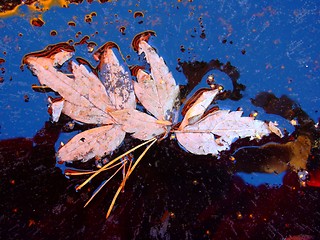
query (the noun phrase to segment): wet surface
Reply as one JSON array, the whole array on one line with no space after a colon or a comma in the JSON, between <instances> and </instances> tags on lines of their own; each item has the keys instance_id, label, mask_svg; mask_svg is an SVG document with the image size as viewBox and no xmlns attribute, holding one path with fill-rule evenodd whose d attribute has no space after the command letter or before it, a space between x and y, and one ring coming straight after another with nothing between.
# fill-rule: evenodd
<instances>
[{"instance_id":1,"label":"wet surface","mask_svg":"<svg viewBox=\"0 0 320 240\"><path fill-rule=\"evenodd\" d=\"M37 10L30 8L27 1L8 17L4 18L5 10L14 9L17 2L0 8L0 103L1 107L0 130L0 239L289 239L292 235L300 239L320 239L320 208L319 203L320 187L319 79L319 47L317 41L319 34L319 7L311 1L299 1L284 3L263 2L257 5L244 1L219 1L214 5L210 2L176 1L172 2L160 1L151 5L138 1L68 4L59 1L57 5L39 5ZM76 49L76 58L93 70L97 66L92 53L109 41L116 42L129 67L146 64L131 47L131 42L137 34L147 30L155 31L156 36L151 37L150 42L164 59L181 87L183 102L199 89L214 84L221 85L225 89L212 107L235 110L240 107L246 116L258 111L257 119L277 121L285 136L281 138L273 134L260 140L241 139L235 142L229 151L222 152L219 158L211 156L196 156L184 151L174 139L167 138L151 148L126 184L125 191L121 193L110 217L105 219L106 212L120 181L120 176L113 179L86 208L82 208L95 189L107 177L103 174L79 191L74 188L85 180L84 176L65 178L61 171L66 167L95 168L95 162L60 165L56 162L55 154L61 141L65 142L78 132L90 127L72 123L66 116L57 123L52 123L47 112L47 97L56 95L48 90L31 85L39 83L28 69L20 66L24 55L61 43L67 49ZM128 136L114 156L121 154L139 143Z\"/></svg>"},{"instance_id":2,"label":"wet surface","mask_svg":"<svg viewBox=\"0 0 320 240\"><path fill-rule=\"evenodd\" d=\"M149 152L142 163L128 182L110 218L105 220L105 211L120 179L116 179L84 210L83 205L92 191L102 179L97 180L79 192L74 191L75 186L81 182L81 178L65 179L55 165L54 144L58 136L61 126L54 126L48 123L33 139L15 139L1 141L2 165L2 174L1 209L3 214L1 218L1 236L5 239L74 239L78 238L91 239L115 239L153 239L180 238L187 235L186 239L245 239L249 238L281 239L285 236L304 234L318 237L319 203L319 188L301 186L297 173L287 170L279 186L262 184L258 186L248 184L234 173L242 170L257 171L252 165L262 166L256 159L249 159L251 163L246 165L234 164L228 159L217 159L213 157L191 156L174 143L166 140ZM247 154L249 158L257 155ZM127 145L134 144L127 141Z\"/></svg>"}]
</instances>

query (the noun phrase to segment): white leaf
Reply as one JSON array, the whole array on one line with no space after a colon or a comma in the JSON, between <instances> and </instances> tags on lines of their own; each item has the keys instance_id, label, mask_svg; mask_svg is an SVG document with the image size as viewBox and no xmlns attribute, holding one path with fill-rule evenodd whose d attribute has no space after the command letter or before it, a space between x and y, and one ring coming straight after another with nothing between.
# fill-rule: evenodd
<instances>
[{"instance_id":1,"label":"white leaf","mask_svg":"<svg viewBox=\"0 0 320 240\"><path fill-rule=\"evenodd\" d=\"M105 112L97 108L89 106L84 106L73 103L66 100L65 99L64 106L62 112L66 115L77 121L90 124L109 124L113 122L114 120L109 116L105 114Z\"/></svg>"},{"instance_id":2,"label":"white leaf","mask_svg":"<svg viewBox=\"0 0 320 240\"><path fill-rule=\"evenodd\" d=\"M146 42L142 40L139 43L140 53L144 52L147 61L150 65L151 69L151 75L140 69L138 70L137 77L138 82L134 82L134 87L135 93L137 97L144 107L155 117L160 120L167 120L171 114L176 100L179 94L179 86L177 86L175 81L172 75L164 61L162 57L159 57L155 50Z\"/></svg>"},{"instance_id":3,"label":"white leaf","mask_svg":"<svg viewBox=\"0 0 320 240\"><path fill-rule=\"evenodd\" d=\"M187 112L184 118L179 127L179 130L181 130L187 125L188 125L192 124L196 122L202 117L204 113L215 97L219 92L220 91L216 89L214 90L206 91L201 94L201 95Z\"/></svg>"},{"instance_id":4,"label":"white leaf","mask_svg":"<svg viewBox=\"0 0 320 240\"><path fill-rule=\"evenodd\" d=\"M26 60L29 66L37 76L40 83L46 85L61 95L65 100L65 107L62 112L74 119L85 123L102 124L109 124L114 122L108 112L112 107L105 90L105 88L101 82L93 73L89 73L87 69L83 65L79 65L75 63L72 63L74 78L69 77L64 74L53 67L53 61L51 58L39 57L28 57ZM77 109L78 105L82 107L80 115L73 113L80 111ZM95 120L94 116L99 116L99 118Z\"/></svg>"},{"instance_id":5,"label":"white leaf","mask_svg":"<svg viewBox=\"0 0 320 240\"><path fill-rule=\"evenodd\" d=\"M112 125L108 125L91 129L80 133L75 136L66 144L58 151L57 156L58 160L63 161L70 161L81 160L86 161L95 157L102 157L108 154L116 149L121 143L125 137L125 133L119 125L114 124Z\"/></svg>"},{"instance_id":6,"label":"white leaf","mask_svg":"<svg viewBox=\"0 0 320 240\"><path fill-rule=\"evenodd\" d=\"M260 137L269 134L270 132L267 124L262 121L256 120L250 117L241 117L243 111L236 111L232 112L225 110L220 110L209 114L205 117L192 125L189 125L180 131L176 131L176 135L179 143L189 151L195 154L212 154L216 155L220 151L229 149L232 142L239 138L250 137Z\"/></svg>"},{"instance_id":7,"label":"white leaf","mask_svg":"<svg viewBox=\"0 0 320 240\"><path fill-rule=\"evenodd\" d=\"M122 125L124 131L129 133L133 133L132 136L141 140L147 140L160 135L168 131L169 126L170 122L166 121L162 122L147 114L134 109L122 109L124 110L119 110L111 113L114 118Z\"/></svg>"},{"instance_id":8,"label":"white leaf","mask_svg":"<svg viewBox=\"0 0 320 240\"><path fill-rule=\"evenodd\" d=\"M131 76L129 72L125 70L123 66L120 63L113 50L113 48L118 46L114 43L108 41L95 55L95 57L100 59L99 68L98 66L100 79L105 86L107 94L112 104L114 109L134 108L136 107L136 103Z\"/></svg>"}]
</instances>

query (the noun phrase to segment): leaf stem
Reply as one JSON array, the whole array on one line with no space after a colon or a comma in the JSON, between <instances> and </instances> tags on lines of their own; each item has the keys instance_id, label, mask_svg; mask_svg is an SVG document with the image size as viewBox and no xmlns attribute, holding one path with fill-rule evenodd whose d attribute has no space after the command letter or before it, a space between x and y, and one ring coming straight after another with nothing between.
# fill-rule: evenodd
<instances>
[{"instance_id":1,"label":"leaf stem","mask_svg":"<svg viewBox=\"0 0 320 240\"><path fill-rule=\"evenodd\" d=\"M92 174L98 171L99 170L92 170L94 171L86 170L79 170L81 169L74 170L70 169L71 171L66 170L65 175L68 176L74 176L85 175ZM121 162L119 163L117 163L112 166L108 168L105 168L103 171L109 170L117 166L122 164Z\"/></svg>"},{"instance_id":2,"label":"leaf stem","mask_svg":"<svg viewBox=\"0 0 320 240\"><path fill-rule=\"evenodd\" d=\"M84 206L84 209L91 201L98 193L115 175L122 169L124 168L124 166L128 163L126 162L121 166L105 181L97 188L91 197L86 203ZM119 165L118 163L117 165Z\"/></svg>"},{"instance_id":3,"label":"leaf stem","mask_svg":"<svg viewBox=\"0 0 320 240\"><path fill-rule=\"evenodd\" d=\"M146 148L135 162L131 169L130 167L125 177L121 183L115 194L109 207L108 211L106 215L106 218L108 218L114 206L116 200L119 194L123 188L127 179L128 179L131 174L135 168L141 160L146 153L156 141L158 139L154 138L153 137L152 141ZM151 140L147 141L150 142L150 141Z\"/></svg>"},{"instance_id":4,"label":"leaf stem","mask_svg":"<svg viewBox=\"0 0 320 240\"><path fill-rule=\"evenodd\" d=\"M110 166L123 157L139 148L151 142L156 140L156 138L153 138L149 140L142 143L135 147L134 147L123 154L122 154L108 163L98 170L88 178L80 185L76 187L76 190L80 190L83 187L89 182L96 176Z\"/></svg>"}]
</instances>

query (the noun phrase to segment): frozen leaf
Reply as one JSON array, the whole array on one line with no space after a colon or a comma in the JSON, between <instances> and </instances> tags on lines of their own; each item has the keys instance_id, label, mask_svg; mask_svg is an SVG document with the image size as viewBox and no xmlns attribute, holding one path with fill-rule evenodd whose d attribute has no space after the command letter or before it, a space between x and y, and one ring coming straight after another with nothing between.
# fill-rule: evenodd
<instances>
[{"instance_id":1,"label":"frozen leaf","mask_svg":"<svg viewBox=\"0 0 320 240\"><path fill-rule=\"evenodd\" d=\"M218 94L219 90L215 89L215 90L204 91L200 96L200 97L196 99L192 106L190 107L185 116L179 127L180 130L184 128L187 124L188 125L192 124L196 122L202 117L204 113L215 97Z\"/></svg>"},{"instance_id":2,"label":"frozen leaf","mask_svg":"<svg viewBox=\"0 0 320 240\"><path fill-rule=\"evenodd\" d=\"M135 108L136 104L135 96L133 88L131 76L128 71L126 71L122 65L120 65L119 61L114 52L113 49L116 48L119 50L118 46L112 42L108 42L97 51L94 56L95 56L96 60L100 60L98 68L100 81L102 81L106 89L107 94L114 108L114 109L118 109Z\"/></svg>"},{"instance_id":3,"label":"frozen leaf","mask_svg":"<svg viewBox=\"0 0 320 240\"><path fill-rule=\"evenodd\" d=\"M109 124L114 122L112 118L108 113L113 107L106 93L104 85L101 82L93 73L89 73L87 69L83 65L79 65L75 63L72 63L72 69L74 77L68 77L63 73L58 71L53 65L54 61L52 58L40 57L39 58L30 56L25 60L34 73L38 78L40 83L49 87L60 94L65 100L65 105L63 109L63 113L80 122L95 124Z\"/></svg>"},{"instance_id":4,"label":"frozen leaf","mask_svg":"<svg viewBox=\"0 0 320 240\"><path fill-rule=\"evenodd\" d=\"M148 63L150 64L151 70L151 75L140 69L139 69L137 73L137 78L138 82L134 82L134 90L137 97L141 103L153 116L147 114L133 109L124 109L110 113L119 124L121 124L125 132L133 133L132 136L141 140L147 140L165 133L171 129L174 106L179 93L179 87L177 86L173 77L163 60L147 42L143 40L138 43L139 49L140 47L139 53L144 52Z\"/></svg>"},{"instance_id":5,"label":"frozen leaf","mask_svg":"<svg viewBox=\"0 0 320 240\"><path fill-rule=\"evenodd\" d=\"M86 161L95 157L100 157L104 156L108 154L114 150L120 145L123 140L125 136L125 132L122 131L121 126L114 124L99 127L88 130L78 134L74 137L57 152L57 158L61 161L68 161L81 160Z\"/></svg>"},{"instance_id":6,"label":"frozen leaf","mask_svg":"<svg viewBox=\"0 0 320 240\"><path fill-rule=\"evenodd\" d=\"M53 120L57 121L60 115L61 111L75 120L86 123L97 124L105 124L106 126L95 128L78 134L59 150L58 154L58 158L63 161L82 160L87 160L96 156L100 157L110 153L120 145L125 135L125 133L120 126L116 124L114 120L108 112L124 108L135 108L135 97L131 80L129 75L119 63L112 49L106 45L101 53L95 56L101 59L99 67L100 72L103 77L104 84L93 73L88 71L84 65L79 65L73 62L71 63L73 75L70 77L56 69L54 65L60 65L66 60L68 55L63 52L52 54L48 57L43 57L27 56L24 60L38 77L40 83L49 87L60 94L64 100L59 103L52 103L51 106Z\"/></svg>"},{"instance_id":7,"label":"frozen leaf","mask_svg":"<svg viewBox=\"0 0 320 240\"><path fill-rule=\"evenodd\" d=\"M147 110L155 117L160 120L170 120L174 106L174 105L179 94L179 87L176 83L172 75L164 61L162 57L159 57L154 48L152 48L146 41L142 40L138 42L139 50L139 54L144 53L147 61L150 65L151 71L151 75L140 69L139 68L137 75L137 82L134 82L134 87L135 93L138 99Z\"/></svg>"},{"instance_id":8,"label":"frozen leaf","mask_svg":"<svg viewBox=\"0 0 320 240\"><path fill-rule=\"evenodd\" d=\"M179 93L179 88L164 61L148 43L149 30L146 36L134 38L135 48L139 53L144 55L150 67L150 73L141 69L136 71L137 81L133 82L128 71L119 62L114 49L119 47L114 43L108 42L94 54L95 59L100 62L97 68L92 67L84 60L77 64L71 61L72 72L71 76L60 71L58 67L74 55L70 48L65 52L56 46L47 56L45 51L27 55L24 60L38 77L41 84L46 86L61 95L61 100L51 102L52 120L58 121L61 112L78 121L100 125L97 127L80 133L74 137L56 153L58 160L63 161L88 160L94 158L99 158L111 153L121 144L125 136L126 132L131 133L133 137L147 141L134 147L107 163L98 170L90 171L91 176L76 188L80 189L101 172L119 166L117 170L99 187L98 191L114 176L121 170L123 179L110 205L107 215L108 218L117 197L122 190L128 178L142 158L159 137L171 131L172 126L175 122L174 118L177 108L177 100ZM231 112L226 110L206 111L220 90L207 90L199 92L187 106L182 114L184 118L178 129L174 131L180 144L191 153L198 154L217 154L221 151L229 149L235 139L247 137L258 138L273 132L281 136L281 131L271 122L267 124L249 117L242 117L242 111ZM296 169L305 167L306 160L311 148L311 142L306 139L298 139L292 151L296 154L288 163ZM132 159L124 159L126 155L147 144L149 144L132 165ZM135 94L147 113L136 110ZM88 71L85 65L89 65L92 72ZM283 146L288 149L291 145Z\"/></svg>"},{"instance_id":9,"label":"frozen leaf","mask_svg":"<svg viewBox=\"0 0 320 240\"><path fill-rule=\"evenodd\" d=\"M134 109L125 109L117 111L111 113L114 118L123 126L123 130L129 133L133 133L132 136L141 140L147 140L160 135L168 131L171 124L171 121L162 121L158 120L151 116L147 114Z\"/></svg>"},{"instance_id":10,"label":"frozen leaf","mask_svg":"<svg viewBox=\"0 0 320 240\"><path fill-rule=\"evenodd\" d=\"M218 152L229 149L229 148L233 141L239 138L250 137L258 137L269 134L270 132L267 124L262 121L256 120L250 117L241 117L243 111L236 111L232 112L225 110L220 110L211 113L202 119L195 123L187 126L180 131L176 131L176 135L179 143L189 151L195 154L218 154Z\"/></svg>"}]
</instances>

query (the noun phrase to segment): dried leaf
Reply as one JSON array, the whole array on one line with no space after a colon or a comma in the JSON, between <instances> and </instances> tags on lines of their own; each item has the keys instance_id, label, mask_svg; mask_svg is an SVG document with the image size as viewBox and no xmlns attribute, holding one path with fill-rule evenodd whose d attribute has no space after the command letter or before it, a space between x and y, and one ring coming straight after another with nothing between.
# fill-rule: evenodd
<instances>
[{"instance_id":1,"label":"dried leaf","mask_svg":"<svg viewBox=\"0 0 320 240\"><path fill-rule=\"evenodd\" d=\"M63 111L63 113L78 121L94 124L109 124L115 122L109 114L109 110L113 108L111 103L106 93L104 85L100 81L93 73L89 73L87 69L83 65L79 65L75 63L72 63L72 67L74 78L69 77L64 74L53 67L54 62L51 58L41 57L38 58L34 57L28 57L26 61L31 69L37 76L41 84L45 84L58 93L65 99L65 105Z\"/></svg>"},{"instance_id":2,"label":"dried leaf","mask_svg":"<svg viewBox=\"0 0 320 240\"><path fill-rule=\"evenodd\" d=\"M125 133L119 125L114 124L112 125L108 125L91 129L78 134L74 137L57 152L57 158L61 161L68 161L81 160L86 161L95 157L100 157L104 156L108 154L117 148L121 143L125 137Z\"/></svg>"},{"instance_id":3,"label":"dried leaf","mask_svg":"<svg viewBox=\"0 0 320 240\"><path fill-rule=\"evenodd\" d=\"M138 82L134 82L134 87L135 93L138 99L147 110L155 117L160 120L167 120L171 117L174 105L179 94L179 86L177 86L172 74L169 70L164 61L162 57L159 57L154 48L153 48L145 41L143 40L139 42L139 53L145 53L145 57L151 68L151 75L140 69L138 70L137 77Z\"/></svg>"},{"instance_id":4,"label":"dried leaf","mask_svg":"<svg viewBox=\"0 0 320 240\"><path fill-rule=\"evenodd\" d=\"M148 43L142 40L139 44L140 49L139 53L144 52L148 63L150 64L151 70L151 75L140 69L139 69L137 73L137 78L138 82L134 82L134 90L137 97L142 104L154 117L134 109L124 109L110 113L114 118L119 123L123 126L124 131L131 133L133 133L132 136L141 140L147 140L160 135L169 131L172 124L172 114L175 102L179 93L179 88L176 84L174 79L168 69L163 60Z\"/></svg>"},{"instance_id":5,"label":"dried leaf","mask_svg":"<svg viewBox=\"0 0 320 240\"><path fill-rule=\"evenodd\" d=\"M202 117L204 113L215 97L219 92L219 90L215 89L216 90L206 91L201 94L201 95L194 103L187 112L184 118L179 127L179 130L181 130L186 126L192 124L196 122Z\"/></svg>"},{"instance_id":6,"label":"dried leaf","mask_svg":"<svg viewBox=\"0 0 320 240\"><path fill-rule=\"evenodd\" d=\"M250 117L241 117L243 111L236 111L232 112L225 110L218 110L220 111L212 112L205 117L192 125L189 125L180 131L176 131L176 135L179 143L189 151L195 154L218 154L220 151L229 149L230 146L233 141L239 138L248 137L256 137L266 135L270 133L270 131L267 124L262 121L256 120Z\"/></svg>"},{"instance_id":7,"label":"dried leaf","mask_svg":"<svg viewBox=\"0 0 320 240\"><path fill-rule=\"evenodd\" d=\"M111 124L115 122L109 113L111 111L126 108L135 108L136 104L132 83L129 75L119 63L112 49L106 45L99 57L101 61L99 67L101 77L103 78L104 84L92 73L89 72L84 66L72 62L72 69L73 77L69 77L63 73L58 71L54 66L63 64L64 61L68 59L67 56L72 56L71 52L68 55L63 52L59 52L49 57L38 57L30 56L26 57L25 61L37 76L41 84L47 85L62 96L64 100L58 105L52 103L52 108L54 121L58 120L62 109L63 113L78 121L86 123L101 124ZM77 135L59 150L58 154L58 158L63 161L82 160L87 160L96 156L103 156L110 153L120 145L125 135L125 133L119 125L108 125L86 131Z\"/></svg>"},{"instance_id":8,"label":"dried leaf","mask_svg":"<svg viewBox=\"0 0 320 240\"><path fill-rule=\"evenodd\" d=\"M99 50L95 53L95 57L100 60L98 68L100 81L102 81L106 89L107 94L112 104L114 109L136 108L136 103L131 76L128 71L125 70L123 66L120 65L119 61L114 52L113 49L119 47L114 43L108 42Z\"/></svg>"},{"instance_id":9,"label":"dried leaf","mask_svg":"<svg viewBox=\"0 0 320 240\"><path fill-rule=\"evenodd\" d=\"M114 151L122 142L127 132L136 138L147 141L133 148L105 164L101 169L94 171L90 177L76 188L81 188L101 172L119 165L124 164L106 181L100 186L90 199L89 202L104 185L119 171L123 169L123 179L110 205L107 215L108 217L120 192L124 187L126 181L139 162L149 149L157 140L157 136L169 132L173 123L173 117L179 92L179 88L164 61L146 41L153 32L146 32L146 35L134 39L135 48L140 54L144 53L151 70L150 75L141 69L137 70L137 82L132 82L129 74L119 62L113 50L114 46L119 49L115 43L110 42L106 44L95 53L94 57L99 60L98 73L101 80L84 66L72 62L72 78L54 68L72 57L73 52L63 51L57 48L46 57L46 51L35 54L26 55L24 60L38 77L40 83L59 93L63 99L51 102L51 108L53 121L58 121L61 112L78 121L104 125L78 134L58 151L57 158L61 161L87 160L97 157L102 157ZM204 115L207 109L219 91L212 90L210 91L199 91L190 108L186 108L184 118L176 133L179 143L189 151L195 154L217 154L221 151L228 149L234 140L244 137L259 138L272 132L281 136L281 131L271 122L267 124L249 117L241 117L242 111L229 112L225 110L209 111ZM311 146L311 141L307 138L297 139L294 150L299 154L288 163L295 168L305 167L306 161L297 161L302 158L307 159ZM150 143L131 167L131 161L127 171L125 167L128 160L122 161L124 156L148 143ZM141 103L153 116L147 114L136 109L135 94ZM90 69L96 73L96 69Z\"/></svg>"},{"instance_id":10,"label":"dried leaf","mask_svg":"<svg viewBox=\"0 0 320 240\"><path fill-rule=\"evenodd\" d=\"M164 121L162 122L147 114L134 109L125 109L112 112L111 115L123 126L123 130L129 133L133 133L132 136L141 140L148 140L154 137L162 134L169 130L169 126L168 125L172 122Z\"/></svg>"}]
</instances>

